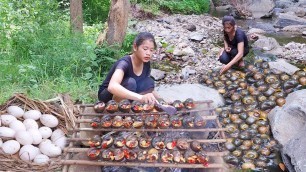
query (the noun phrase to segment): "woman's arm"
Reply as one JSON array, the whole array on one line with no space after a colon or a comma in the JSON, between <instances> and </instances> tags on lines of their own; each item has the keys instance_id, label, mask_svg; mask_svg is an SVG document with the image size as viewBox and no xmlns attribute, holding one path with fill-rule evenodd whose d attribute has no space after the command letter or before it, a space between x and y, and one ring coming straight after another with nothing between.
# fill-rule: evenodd
<instances>
[{"instance_id":1,"label":"woman's arm","mask_svg":"<svg viewBox=\"0 0 306 172\"><path fill-rule=\"evenodd\" d=\"M108 88L107 88L109 92L118 97L121 98L127 99L140 101L146 103L154 104L156 100L156 99L153 93L149 93L142 95L131 91L123 87L121 84L122 81L124 76L124 73L122 69L116 69L111 78Z\"/></svg>"},{"instance_id":2,"label":"woman's arm","mask_svg":"<svg viewBox=\"0 0 306 172\"><path fill-rule=\"evenodd\" d=\"M142 95L138 94L127 89L122 86L121 83L123 79L124 75L124 73L122 69L116 69L111 78L108 88L107 88L109 92L118 97L123 98L129 99L132 100L136 100L140 101L142 99Z\"/></svg>"},{"instance_id":3,"label":"woman's arm","mask_svg":"<svg viewBox=\"0 0 306 172\"><path fill-rule=\"evenodd\" d=\"M227 64L224 66L222 68L220 72L220 75L224 73L228 70L235 64L243 57L244 47L244 42L240 42L237 47L238 51L237 55Z\"/></svg>"}]
</instances>

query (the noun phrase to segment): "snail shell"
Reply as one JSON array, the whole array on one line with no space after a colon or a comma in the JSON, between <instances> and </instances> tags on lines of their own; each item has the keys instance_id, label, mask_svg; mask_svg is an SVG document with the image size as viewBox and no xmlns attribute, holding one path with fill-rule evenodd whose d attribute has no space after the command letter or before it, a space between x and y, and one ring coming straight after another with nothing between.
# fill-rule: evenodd
<instances>
[{"instance_id":1,"label":"snail shell","mask_svg":"<svg viewBox=\"0 0 306 172\"><path fill-rule=\"evenodd\" d=\"M266 84L265 84L258 86L258 89L257 87L258 91L263 92L267 91L269 88L270 87Z\"/></svg>"},{"instance_id":2,"label":"snail shell","mask_svg":"<svg viewBox=\"0 0 306 172\"><path fill-rule=\"evenodd\" d=\"M226 142L225 144L225 148L229 151L231 151L231 152L235 150L236 148L234 144L230 142Z\"/></svg>"},{"instance_id":3,"label":"snail shell","mask_svg":"<svg viewBox=\"0 0 306 172\"><path fill-rule=\"evenodd\" d=\"M302 70L300 70L295 73L295 74L299 76L300 77L305 77L306 76L306 72Z\"/></svg>"},{"instance_id":4,"label":"snail shell","mask_svg":"<svg viewBox=\"0 0 306 172\"><path fill-rule=\"evenodd\" d=\"M249 105L254 103L255 101L254 97L252 96L247 96L242 98L242 103L246 105Z\"/></svg>"},{"instance_id":5,"label":"snail shell","mask_svg":"<svg viewBox=\"0 0 306 172\"><path fill-rule=\"evenodd\" d=\"M272 84L278 81L278 77L276 75L272 74L268 75L265 79L265 82L269 84Z\"/></svg>"},{"instance_id":6,"label":"snail shell","mask_svg":"<svg viewBox=\"0 0 306 172\"><path fill-rule=\"evenodd\" d=\"M258 101L261 102L268 100L267 99L267 97L263 95L259 95L257 98Z\"/></svg>"},{"instance_id":7,"label":"snail shell","mask_svg":"<svg viewBox=\"0 0 306 172\"><path fill-rule=\"evenodd\" d=\"M238 165L240 161L239 161L238 157L237 157L233 155L229 154L230 155L226 155L222 158L224 159L226 163L234 165Z\"/></svg>"},{"instance_id":8,"label":"snail shell","mask_svg":"<svg viewBox=\"0 0 306 172\"><path fill-rule=\"evenodd\" d=\"M243 163L241 167L243 168L241 169L255 169L255 165L253 163L249 162L244 162L246 163Z\"/></svg>"},{"instance_id":9,"label":"snail shell","mask_svg":"<svg viewBox=\"0 0 306 172\"><path fill-rule=\"evenodd\" d=\"M304 76L302 77L300 77L299 80L298 80L301 85L304 86L306 85L306 77Z\"/></svg>"},{"instance_id":10,"label":"snail shell","mask_svg":"<svg viewBox=\"0 0 306 172\"><path fill-rule=\"evenodd\" d=\"M279 98L277 99L276 100L276 104L281 107L286 103L286 100L283 98Z\"/></svg>"},{"instance_id":11,"label":"snail shell","mask_svg":"<svg viewBox=\"0 0 306 172\"><path fill-rule=\"evenodd\" d=\"M238 149L237 149L233 151L232 154L237 157L241 157L242 155L242 151Z\"/></svg>"},{"instance_id":12,"label":"snail shell","mask_svg":"<svg viewBox=\"0 0 306 172\"><path fill-rule=\"evenodd\" d=\"M274 108L276 104L274 101L267 100L267 101L262 102L260 105L260 109L262 110L266 110Z\"/></svg>"},{"instance_id":13,"label":"snail shell","mask_svg":"<svg viewBox=\"0 0 306 172\"><path fill-rule=\"evenodd\" d=\"M283 81L289 80L290 78L290 76L284 73L285 74L282 74L280 75L280 79Z\"/></svg>"},{"instance_id":14,"label":"snail shell","mask_svg":"<svg viewBox=\"0 0 306 172\"><path fill-rule=\"evenodd\" d=\"M294 87L298 86L298 82L296 80L292 79L288 80L283 83L283 89L287 90L292 88L296 88Z\"/></svg>"},{"instance_id":15,"label":"snail shell","mask_svg":"<svg viewBox=\"0 0 306 172\"><path fill-rule=\"evenodd\" d=\"M250 150L246 152L245 155L247 158L255 160L253 159L256 159L258 157L258 153L257 152L253 150Z\"/></svg>"}]
</instances>

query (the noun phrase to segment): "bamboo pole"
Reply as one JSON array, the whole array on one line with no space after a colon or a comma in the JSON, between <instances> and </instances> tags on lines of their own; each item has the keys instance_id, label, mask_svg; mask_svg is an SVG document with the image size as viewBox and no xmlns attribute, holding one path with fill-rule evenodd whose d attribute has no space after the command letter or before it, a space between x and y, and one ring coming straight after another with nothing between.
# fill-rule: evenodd
<instances>
[{"instance_id":1,"label":"bamboo pole","mask_svg":"<svg viewBox=\"0 0 306 172\"><path fill-rule=\"evenodd\" d=\"M192 168L196 169L203 168L222 168L223 170L224 166L222 164L218 164L214 163L208 165L207 167L202 165L203 164L182 164L158 163L145 163L127 162L114 162L96 161L77 160L62 160L61 162L62 164L71 165L81 165L108 166L118 166L137 167L159 167L178 168Z\"/></svg>"},{"instance_id":2,"label":"bamboo pole","mask_svg":"<svg viewBox=\"0 0 306 172\"><path fill-rule=\"evenodd\" d=\"M152 128L153 129L143 128L139 129L133 128L128 129L124 128L77 128L73 129L69 129L68 131L76 132L77 131L90 131L94 132L105 131L123 131L138 132L136 131L143 132L151 132L149 131L156 132L206 132L223 131L227 131L227 129L225 128L213 128L195 129L176 129L170 128L166 129Z\"/></svg>"},{"instance_id":3,"label":"bamboo pole","mask_svg":"<svg viewBox=\"0 0 306 172\"><path fill-rule=\"evenodd\" d=\"M198 140L192 139L188 139L187 142L197 141L201 143L219 143L226 142L226 139L202 139ZM67 141L72 142L84 141L88 141L91 139L89 138L68 138Z\"/></svg>"},{"instance_id":4,"label":"bamboo pole","mask_svg":"<svg viewBox=\"0 0 306 172\"><path fill-rule=\"evenodd\" d=\"M78 123L88 123L92 122L92 119L79 119L74 122ZM216 116L202 116L204 120L215 120L216 118Z\"/></svg>"},{"instance_id":5,"label":"bamboo pole","mask_svg":"<svg viewBox=\"0 0 306 172\"><path fill-rule=\"evenodd\" d=\"M80 113L80 116L101 116L105 115L114 116L128 116L145 115L167 115L167 113L165 112L147 112L135 113L131 111L130 113L124 113L119 111L114 113L110 113L106 112L106 110L105 109L104 113L83 113L85 112ZM185 110L177 111L177 113L190 113L199 112L208 111L212 111L215 109L213 108L209 108L205 109L199 109L189 110Z\"/></svg>"},{"instance_id":6,"label":"bamboo pole","mask_svg":"<svg viewBox=\"0 0 306 172\"><path fill-rule=\"evenodd\" d=\"M65 153L66 152L77 153L84 153L88 151L88 149L91 149L89 148L74 148L66 147L68 148L64 148ZM225 151L221 152L206 152L207 156L223 156L228 154L228 151Z\"/></svg>"}]
</instances>

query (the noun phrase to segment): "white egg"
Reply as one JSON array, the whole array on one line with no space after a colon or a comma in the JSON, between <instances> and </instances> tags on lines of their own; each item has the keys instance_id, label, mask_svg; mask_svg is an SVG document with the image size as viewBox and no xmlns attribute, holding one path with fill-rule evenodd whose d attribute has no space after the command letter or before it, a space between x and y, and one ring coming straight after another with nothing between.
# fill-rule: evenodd
<instances>
[{"instance_id":1,"label":"white egg","mask_svg":"<svg viewBox=\"0 0 306 172\"><path fill-rule=\"evenodd\" d=\"M10 126L8 125L13 121L18 119L16 117L9 114L4 114L0 116L0 118L2 125L6 126Z\"/></svg>"},{"instance_id":2,"label":"white egg","mask_svg":"<svg viewBox=\"0 0 306 172\"><path fill-rule=\"evenodd\" d=\"M14 138L16 133L15 130L12 129L7 127L0 127L0 137Z\"/></svg>"},{"instance_id":3,"label":"white egg","mask_svg":"<svg viewBox=\"0 0 306 172\"><path fill-rule=\"evenodd\" d=\"M14 120L16 121L12 121L9 125L9 127L17 132L17 131L21 130L25 131L26 129L25 125L20 121L18 120Z\"/></svg>"},{"instance_id":4,"label":"white egg","mask_svg":"<svg viewBox=\"0 0 306 172\"><path fill-rule=\"evenodd\" d=\"M37 155L34 159L34 163L43 164L48 163L49 159L49 157L43 154L41 154Z\"/></svg>"},{"instance_id":5,"label":"white egg","mask_svg":"<svg viewBox=\"0 0 306 172\"><path fill-rule=\"evenodd\" d=\"M2 149L4 153L9 154L11 155L16 153L18 152L20 148L20 144L15 140L9 140L5 142L2 144Z\"/></svg>"},{"instance_id":6,"label":"white egg","mask_svg":"<svg viewBox=\"0 0 306 172\"><path fill-rule=\"evenodd\" d=\"M44 154L52 158L61 155L62 151L60 147L59 147L54 144L50 143L46 143L41 145L40 146L40 151Z\"/></svg>"},{"instance_id":7,"label":"white egg","mask_svg":"<svg viewBox=\"0 0 306 172\"><path fill-rule=\"evenodd\" d=\"M64 135L63 137L61 137L53 141L54 144L62 149L62 150L66 147L67 139Z\"/></svg>"},{"instance_id":8,"label":"white egg","mask_svg":"<svg viewBox=\"0 0 306 172\"><path fill-rule=\"evenodd\" d=\"M25 131L19 130L21 131L16 132L16 133L15 137L18 142L22 145L31 145L33 142L33 138L31 134L29 133L31 132Z\"/></svg>"},{"instance_id":9,"label":"white egg","mask_svg":"<svg viewBox=\"0 0 306 172\"><path fill-rule=\"evenodd\" d=\"M22 117L24 113L24 110L21 108L17 106L10 106L7 108L7 112L12 115L16 117L17 118Z\"/></svg>"},{"instance_id":10,"label":"white egg","mask_svg":"<svg viewBox=\"0 0 306 172\"><path fill-rule=\"evenodd\" d=\"M48 144L52 144L51 140L49 139L43 139L41 143L40 143L38 147L39 147L40 150L41 148L42 147L44 146L42 145Z\"/></svg>"},{"instance_id":11,"label":"white egg","mask_svg":"<svg viewBox=\"0 0 306 172\"><path fill-rule=\"evenodd\" d=\"M53 115L47 114L45 114L41 116L40 119L41 123L46 126L52 128L56 127L59 123L58 119Z\"/></svg>"},{"instance_id":12,"label":"white egg","mask_svg":"<svg viewBox=\"0 0 306 172\"><path fill-rule=\"evenodd\" d=\"M26 111L23 116L24 119L30 119L37 120L41 117L42 113L38 110L28 110L30 111Z\"/></svg>"},{"instance_id":13,"label":"white egg","mask_svg":"<svg viewBox=\"0 0 306 172\"><path fill-rule=\"evenodd\" d=\"M65 134L61 129L58 129L54 130L51 136L51 141L53 141L53 142L58 139L65 136Z\"/></svg>"},{"instance_id":14,"label":"white egg","mask_svg":"<svg viewBox=\"0 0 306 172\"><path fill-rule=\"evenodd\" d=\"M24 160L25 161L31 161L39 154L41 154L40 150L36 147L32 145L25 145L20 149L19 153L20 159Z\"/></svg>"},{"instance_id":15,"label":"white egg","mask_svg":"<svg viewBox=\"0 0 306 172\"><path fill-rule=\"evenodd\" d=\"M48 127L42 126L44 127L40 127L39 130L40 134L41 133L43 139L45 139L49 138L52 134L52 130Z\"/></svg>"},{"instance_id":16,"label":"white egg","mask_svg":"<svg viewBox=\"0 0 306 172\"><path fill-rule=\"evenodd\" d=\"M34 128L32 129L37 129L38 131L38 125L36 121L32 119L25 119L23 122L23 123L25 126L27 130L31 129Z\"/></svg>"},{"instance_id":17,"label":"white egg","mask_svg":"<svg viewBox=\"0 0 306 172\"><path fill-rule=\"evenodd\" d=\"M36 145L41 143L42 139L42 136L38 129L37 129L31 128L33 129L26 130L29 132L33 139L33 143L32 144Z\"/></svg>"}]
</instances>

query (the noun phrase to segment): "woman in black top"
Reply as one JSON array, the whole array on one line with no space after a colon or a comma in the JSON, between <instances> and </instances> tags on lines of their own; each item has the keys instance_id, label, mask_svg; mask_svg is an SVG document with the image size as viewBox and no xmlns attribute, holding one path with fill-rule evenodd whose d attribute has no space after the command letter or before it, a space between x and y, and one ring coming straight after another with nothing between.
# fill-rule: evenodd
<instances>
[{"instance_id":1,"label":"woman in black top","mask_svg":"<svg viewBox=\"0 0 306 172\"><path fill-rule=\"evenodd\" d=\"M154 37L151 33L143 32L138 34L134 41L133 46L133 54L125 56L120 59L114 64L103 82L100 86L98 93L98 97L100 101L107 102L113 98L117 100L124 99L136 100L147 103L153 104L158 96L154 90L154 80L150 76L150 60L156 47L156 43Z\"/></svg>"},{"instance_id":2,"label":"woman in black top","mask_svg":"<svg viewBox=\"0 0 306 172\"><path fill-rule=\"evenodd\" d=\"M220 71L220 75L224 73L228 70L234 65L236 65L240 67L244 67L243 57L247 55L249 52L248 40L246 35L245 32L240 29L236 27L235 19L231 16L224 16L222 22L224 29L224 48L220 50L219 57L219 61L224 64L225 64Z\"/></svg>"}]
</instances>

